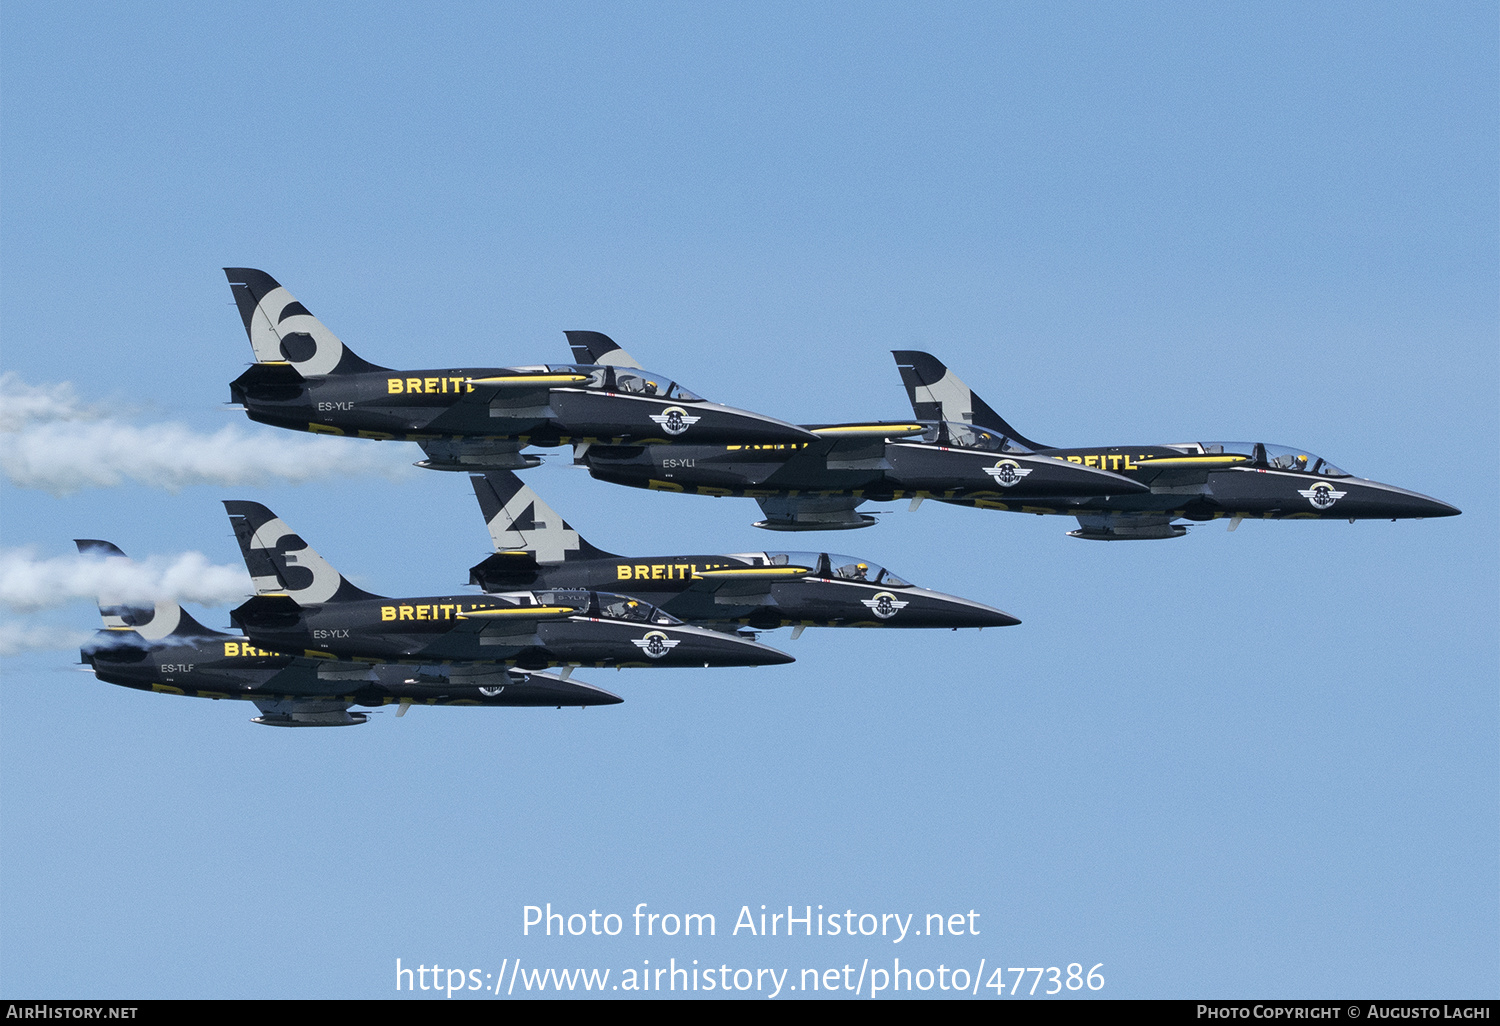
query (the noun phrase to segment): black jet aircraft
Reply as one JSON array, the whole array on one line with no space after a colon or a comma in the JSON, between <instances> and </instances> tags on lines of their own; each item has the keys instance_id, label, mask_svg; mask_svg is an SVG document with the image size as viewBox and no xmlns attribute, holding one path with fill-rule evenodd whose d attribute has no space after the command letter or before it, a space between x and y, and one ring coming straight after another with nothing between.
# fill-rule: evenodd
<instances>
[{"instance_id":1,"label":"black jet aircraft","mask_svg":"<svg viewBox=\"0 0 1500 1026\"><path fill-rule=\"evenodd\" d=\"M639 598L583 589L517 589L503 594L392 598L367 593L349 582L268 509L254 502L226 501L226 507L257 594L232 612L231 619L260 648L314 659L389 662L497 663L534 671L550 666L748 666L790 663L793 657L748 639L688 625Z\"/></svg>"},{"instance_id":2,"label":"black jet aircraft","mask_svg":"<svg viewBox=\"0 0 1500 1026\"><path fill-rule=\"evenodd\" d=\"M808 626L849 627L982 627L1015 625L1021 621L997 609L914 586L883 567L856 557L806 552L767 552L626 557L606 552L590 544L514 473L503 471L470 477L496 553L470 570L470 583L494 593L519 589L605 589L643 599L688 623L766 630L791 625L794 639Z\"/></svg>"},{"instance_id":3,"label":"black jet aircraft","mask_svg":"<svg viewBox=\"0 0 1500 1026\"><path fill-rule=\"evenodd\" d=\"M540 457L519 452L526 446L669 443L680 441L758 443L793 442L813 437L802 428L768 417L706 401L670 379L644 370L605 336L595 332L566 332L580 364L392 370L362 360L268 274L250 268L225 268L226 273L257 361L231 384L231 402L241 405L252 420L280 427L333 435L417 441L428 457L417 465L442 470L523 469L540 463ZM590 349L603 353L601 360L587 359Z\"/></svg>"},{"instance_id":4,"label":"black jet aircraft","mask_svg":"<svg viewBox=\"0 0 1500 1026\"><path fill-rule=\"evenodd\" d=\"M982 508L1077 516L1081 527L1069 536L1095 541L1181 537L1187 528L1172 521L1230 518L1232 531L1244 518L1395 519L1457 515L1458 509L1424 495L1352 476L1309 452L1261 443L1204 443L1064 449L1044 446L1020 435L937 359L919 351L896 351L895 356L915 414L915 423L886 422L807 426L819 440L786 444L701 446L595 446L575 451L575 460L601 480L658 490L756 498L767 516L755 526L776 530L823 530L867 527L875 518L854 511L865 502L910 498L914 510L926 499Z\"/></svg>"},{"instance_id":5,"label":"black jet aircraft","mask_svg":"<svg viewBox=\"0 0 1500 1026\"><path fill-rule=\"evenodd\" d=\"M894 354L917 419L925 424L924 446L938 451L931 486L940 500L962 502L969 489L983 488L981 473L1000 486L1001 497L974 504L996 509L1075 516L1081 526L1068 536L1088 540L1164 539L1183 536L1188 529L1175 520L1204 521L1227 518L1233 531L1243 519L1397 519L1454 516L1461 510L1439 500L1390 485L1355 477L1307 450L1259 442L1199 442L1162 445L1121 445L1065 448L1045 445L1020 435L936 358L924 352L897 350ZM1024 485L1030 460L1043 459L1111 472L1141 486L1138 490L1041 501L1012 494Z\"/></svg>"},{"instance_id":6,"label":"black jet aircraft","mask_svg":"<svg viewBox=\"0 0 1500 1026\"><path fill-rule=\"evenodd\" d=\"M853 423L804 425L814 438L808 441L706 445L596 445L575 447L575 461L600 480L649 489L723 497L734 496L755 498L767 517L754 526L781 531L839 530L871 526L875 518L855 511L863 502L911 499L914 507L927 497L970 506L1002 508L1013 502L1046 504L1147 493L1150 487L1106 468L1020 452L968 452L955 457L951 443L939 437L930 424L910 421L874 421ZM959 485L954 480L959 461L968 480Z\"/></svg>"},{"instance_id":7,"label":"black jet aircraft","mask_svg":"<svg viewBox=\"0 0 1500 1026\"><path fill-rule=\"evenodd\" d=\"M487 664L409 666L338 663L283 655L261 649L244 636L206 628L174 601L127 605L99 604L105 627L81 648L81 657L100 680L133 689L213 699L233 699L253 702L262 713L251 722L272 726L300 727L353 725L365 722L368 714L350 711L351 706L399 705L398 718L412 705L521 706L580 706L617 704L624 700L604 690L551 673L517 671ZM77 540L80 553L105 558L125 558L122 551L105 540Z\"/></svg>"}]
</instances>

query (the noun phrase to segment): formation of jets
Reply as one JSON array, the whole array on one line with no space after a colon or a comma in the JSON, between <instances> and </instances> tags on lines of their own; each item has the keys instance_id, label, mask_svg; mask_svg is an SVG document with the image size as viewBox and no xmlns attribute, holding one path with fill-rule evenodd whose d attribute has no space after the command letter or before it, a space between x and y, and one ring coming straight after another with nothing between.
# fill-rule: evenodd
<instances>
[{"instance_id":1,"label":"formation of jets","mask_svg":"<svg viewBox=\"0 0 1500 1026\"><path fill-rule=\"evenodd\" d=\"M353 707L429 705L585 706L619 703L621 697L571 678L574 667L760 666L791 662L793 658L756 640L756 633L791 626L794 640L806 627L975 628L1017 625L1019 619L988 605L926 589L863 557L805 550L619 556L590 544L514 473L541 462L528 448L572 446L573 459L598 480L666 492L753 498L765 516L755 526L780 532L868 528L876 519L857 510L863 503L909 500L913 512L927 499L981 509L1075 516L1074 538L1097 540L1166 539L1186 534L1186 521L1265 519L1393 519L1453 516L1460 510L1421 494L1351 475L1309 451L1257 441L1054 447L1023 437L937 358L917 350L893 353L914 414L911 420L799 425L709 401L641 365L601 332L566 331L574 363L392 371L361 359L263 270L227 268L228 279L256 361L230 384L231 397L254 421L291 429L376 440L417 442L427 469L468 471L495 552L468 572L477 593L389 598L356 588L264 505L248 501L224 502L256 593L230 614L238 634L207 629L176 603L100 604L104 627L81 653L101 681L144 690L254 702L266 726L338 726L366 722ZM127 558L109 541L79 540L79 553L105 559Z\"/></svg>"}]
</instances>

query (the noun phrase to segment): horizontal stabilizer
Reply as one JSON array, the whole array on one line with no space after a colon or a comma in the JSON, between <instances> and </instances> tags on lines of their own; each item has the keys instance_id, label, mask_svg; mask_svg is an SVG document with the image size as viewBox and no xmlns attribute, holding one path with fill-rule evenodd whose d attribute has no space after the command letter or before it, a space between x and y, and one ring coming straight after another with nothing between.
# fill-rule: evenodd
<instances>
[{"instance_id":1,"label":"horizontal stabilizer","mask_svg":"<svg viewBox=\"0 0 1500 1026\"><path fill-rule=\"evenodd\" d=\"M528 588L536 581L539 573L539 564L532 552L517 551L513 552L497 552L470 568L468 583L489 592L510 591Z\"/></svg>"}]
</instances>

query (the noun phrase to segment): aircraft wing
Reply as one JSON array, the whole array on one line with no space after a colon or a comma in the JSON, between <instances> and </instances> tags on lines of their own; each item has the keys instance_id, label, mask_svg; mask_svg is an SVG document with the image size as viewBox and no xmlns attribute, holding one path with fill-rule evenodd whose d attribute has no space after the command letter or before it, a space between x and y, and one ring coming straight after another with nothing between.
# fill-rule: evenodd
<instances>
[{"instance_id":1,"label":"aircraft wing","mask_svg":"<svg viewBox=\"0 0 1500 1026\"><path fill-rule=\"evenodd\" d=\"M1076 517L1081 527L1077 530L1069 532L1067 536L1080 539L1108 541L1119 540L1149 540L1181 537L1188 532L1185 526L1172 524L1173 517L1169 514L1157 513L1136 514L1081 514Z\"/></svg>"},{"instance_id":2,"label":"aircraft wing","mask_svg":"<svg viewBox=\"0 0 1500 1026\"><path fill-rule=\"evenodd\" d=\"M354 725L366 722L366 713L349 713L351 703L338 700L306 699L268 699L253 699L263 715L253 718L252 722L263 725L290 727L320 727Z\"/></svg>"},{"instance_id":3,"label":"aircraft wing","mask_svg":"<svg viewBox=\"0 0 1500 1026\"><path fill-rule=\"evenodd\" d=\"M755 523L754 526L769 530L788 531L839 530L868 527L876 522L874 517L854 512L865 499L851 496L817 497L767 498L756 499L767 519Z\"/></svg>"},{"instance_id":4,"label":"aircraft wing","mask_svg":"<svg viewBox=\"0 0 1500 1026\"><path fill-rule=\"evenodd\" d=\"M528 469L541 464L541 456L520 453L522 445L517 439L464 438L422 439L419 444L428 458L416 464L427 469L474 472L493 470L507 470Z\"/></svg>"}]
</instances>

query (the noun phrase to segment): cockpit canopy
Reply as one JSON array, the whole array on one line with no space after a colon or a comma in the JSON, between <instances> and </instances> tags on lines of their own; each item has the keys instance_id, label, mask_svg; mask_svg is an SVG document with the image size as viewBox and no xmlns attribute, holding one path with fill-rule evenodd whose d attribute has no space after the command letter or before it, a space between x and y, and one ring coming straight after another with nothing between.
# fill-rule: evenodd
<instances>
[{"instance_id":1,"label":"cockpit canopy","mask_svg":"<svg viewBox=\"0 0 1500 1026\"><path fill-rule=\"evenodd\" d=\"M933 444L991 452L1031 453L1031 449L997 431L972 425L949 421L929 425L922 437L923 442Z\"/></svg>"},{"instance_id":2,"label":"cockpit canopy","mask_svg":"<svg viewBox=\"0 0 1500 1026\"><path fill-rule=\"evenodd\" d=\"M627 394L647 396L683 403L704 402L703 398L665 377L646 370L597 365L549 365L547 370L555 372L571 372L588 375L589 380L579 384L585 389L617 392Z\"/></svg>"},{"instance_id":3,"label":"cockpit canopy","mask_svg":"<svg viewBox=\"0 0 1500 1026\"><path fill-rule=\"evenodd\" d=\"M745 561L752 566L798 566L813 569L813 576L837 580L845 580L878 585L889 588L913 587L910 583L880 566L852 556L813 552L766 552L762 553L736 553L733 557Z\"/></svg>"},{"instance_id":4,"label":"cockpit canopy","mask_svg":"<svg viewBox=\"0 0 1500 1026\"><path fill-rule=\"evenodd\" d=\"M537 593L537 597L542 604L572 606L580 609L580 614L605 619L621 620L665 626L678 625L681 621L653 605L637 598L610 593L578 590L557 590Z\"/></svg>"},{"instance_id":5,"label":"cockpit canopy","mask_svg":"<svg viewBox=\"0 0 1500 1026\"><path fill-rule=\"evenodd\" d=\"M1237 454L1246 456L1255 463L1273 469L1295 471L1330 477L1347 477L1351 475L1318 456L1299 449L1265 443L1233 442L1209 442L1169 446L1187 452L1213 455L1222 454Z\"/></svg>"}]
</instances>

